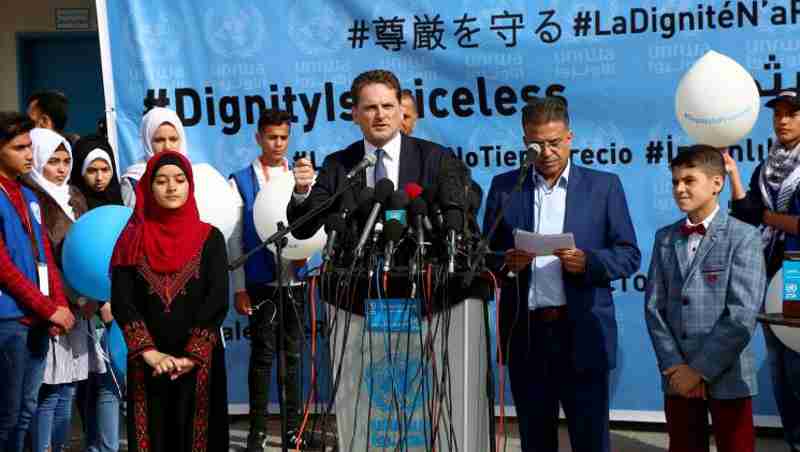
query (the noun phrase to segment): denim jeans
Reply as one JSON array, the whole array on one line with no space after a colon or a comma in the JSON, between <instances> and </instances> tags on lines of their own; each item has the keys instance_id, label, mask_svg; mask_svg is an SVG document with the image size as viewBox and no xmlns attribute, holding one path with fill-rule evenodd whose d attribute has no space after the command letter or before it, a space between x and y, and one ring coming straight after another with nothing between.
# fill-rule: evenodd
<instances>
[{"instance_id":1,"label":"denim jeans","mask_svg":"<svg viewBox=\"0 0 800 452\"><path fill-rule=\"evenodd\" d=\"M88 380L79 383L78 394L78 406L82 421L86 452L115 452L119 451L120 407L120 396L110 369L104 373L90 373Z\"/></svg>"},{"instance_id":2,"label":"denim jeans","mask_svg":"<svg viewBox=\"0 0 800 452\"><path fill-rule=\"evenodd\" d=\"M791 451L800 452L800 354L786 347L774 334L769 326L765 326L764 330L772 379L774 395L781 419L784 432L784 437Z\"/></svg>"},{"instance_id":3,"label":"denim jeans","mask_svg":"<svg viewBox=\"0 0 800 452\"><path fill-rule=\"evenodd\" d=\"M1 319L0 324L0 452L22 452L24 441L36 409L39 391L44 376L47 347L47 330L40 327L30 327L23 325L16 319Z\"/></svg>"},{"instance_id":4,"label":"denim jeans","mask_svg":"<svg viewBox=\"0 0 800 452\"><path fill-rule=\"evenodd\" d=\"M33 452L47 452L49 448L50 452L62 452L68 448L71 425L72 406L75 395L76 383L67 383L54 385L42 384L39 394L39 403L36 411L36 415L31 430L32 448Z\"/></svg>"}]
</instances>

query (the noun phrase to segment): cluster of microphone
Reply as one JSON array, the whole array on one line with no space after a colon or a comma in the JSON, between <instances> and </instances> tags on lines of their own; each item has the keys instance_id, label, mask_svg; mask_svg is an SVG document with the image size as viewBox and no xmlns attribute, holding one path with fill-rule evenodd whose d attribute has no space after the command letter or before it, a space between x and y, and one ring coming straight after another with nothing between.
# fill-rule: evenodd
<instances>
[{"instance_id":1,"label":"cluster of microphone","mask_svg":"<svg viewBox=\"0 0 800 452\"><path fill-rule=\"evenodd\" d=\"M477 235L475 218L481 202L480 188L474 184L458 182L458 186L448 183L445 177L441 183L424 188L415 183L410 183L398 190L390 179L379 180L373 188L367 187L355 195L352 190L344 193L340 205L340 211L330 214L325 224L328 240L323 253L323 263L348 268L360 263L369 268L376 263L385 271L415 271L420 258L424 258L426 263L446 265L448 271L452 273L467 265L465 259L473 242L472 237Z\"/></svg>"}]
</instances>

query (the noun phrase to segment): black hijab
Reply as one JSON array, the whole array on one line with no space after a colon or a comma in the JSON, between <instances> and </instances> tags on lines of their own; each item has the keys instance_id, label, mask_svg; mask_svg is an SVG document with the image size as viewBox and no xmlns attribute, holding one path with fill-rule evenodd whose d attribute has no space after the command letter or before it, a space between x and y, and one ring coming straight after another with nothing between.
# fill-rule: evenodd
<instances>
[{"instance_id":1,"label":"black hijab","mask_svg":"<svg viewBox=\"0 0 800 452\"><path fill-rule=\"evenodd\" d=\"M88 135L79 139L75 144L73 148L73 163L70 183L79 189L86 199L89 210L106 205L123 205L120 186L118 179L118 171L111 146L105 138L98 135ZM85 160L94 149L99 149L105 151L111 161L112 169L113 173L109 184L103 192L96 192L94 189L87 185L83 177L82 171Z\"/></svg>"}]
</instances>

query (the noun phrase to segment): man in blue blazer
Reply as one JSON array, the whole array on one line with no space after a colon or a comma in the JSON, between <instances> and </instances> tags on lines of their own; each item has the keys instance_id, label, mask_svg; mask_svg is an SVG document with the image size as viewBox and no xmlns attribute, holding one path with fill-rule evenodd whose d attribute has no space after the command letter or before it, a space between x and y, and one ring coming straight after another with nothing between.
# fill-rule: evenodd
<instances>
[{"instance_id":1,"label":"man in blue blazer","mask_svg":"<svg viewBox=\"0 0 800 452\"><path fill-rule=\"evenodd\" d=\"M499 305L502 356L508 367L518 420L523 451L554 452L558 450L559 401L567 417L572 448L576 452L609 451L609 372L616 366L617 330L610 281L632 275L640 266L640 255L621 182L616 175L579 167L570 162L572 133L566 104L559 98L548 97L530 102L523 110L522 121L525 144L537 143L541 150L519 191L513 191L521 169L498 175L493 179L486 204L484 232L494 223L502 206L506 206L491 244L492 250L506 253L504 268L511 272L505 280ZM543 234L573 233L576 248L558 250L551 256L533 256L515 248L513 234L514 228Z\"/></svg>"}]
</instances>

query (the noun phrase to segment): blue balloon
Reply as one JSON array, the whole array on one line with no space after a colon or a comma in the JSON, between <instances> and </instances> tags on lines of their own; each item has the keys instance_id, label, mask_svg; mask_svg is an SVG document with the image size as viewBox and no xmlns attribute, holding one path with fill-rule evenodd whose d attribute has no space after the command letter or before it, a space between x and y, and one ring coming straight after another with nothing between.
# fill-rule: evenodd
<instances>
[{"instance_id":1,"label":"blue balloon","mask_svg":"<svg viewBox=\"0 0 800 452\"><path fill-rule=\"evenodd\" d=\"M133 212L131 208L113 205L109 205L94 209L83 215L71 226L65 239L62 251L63 272L67 283L75 290L82 295L97 300L109 300L111 295L110 262L116 242L127 223Z\"/></svg>"}]
</instances>

